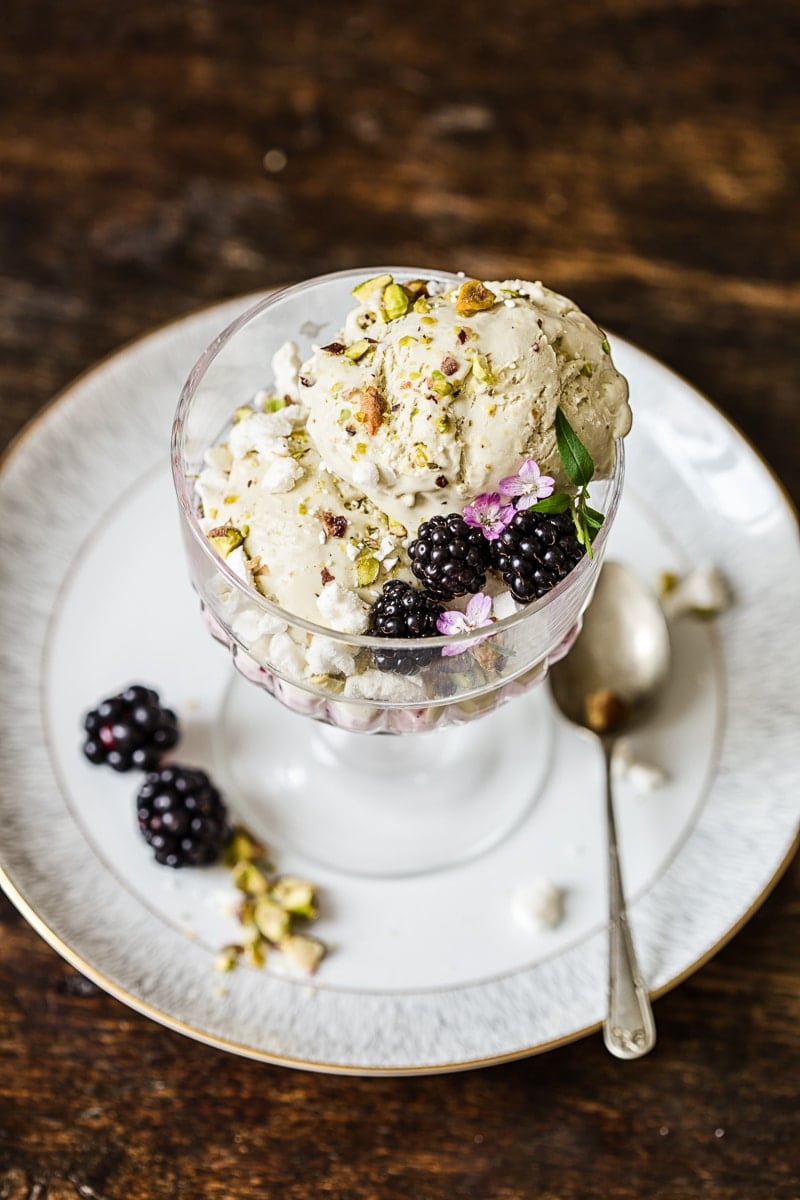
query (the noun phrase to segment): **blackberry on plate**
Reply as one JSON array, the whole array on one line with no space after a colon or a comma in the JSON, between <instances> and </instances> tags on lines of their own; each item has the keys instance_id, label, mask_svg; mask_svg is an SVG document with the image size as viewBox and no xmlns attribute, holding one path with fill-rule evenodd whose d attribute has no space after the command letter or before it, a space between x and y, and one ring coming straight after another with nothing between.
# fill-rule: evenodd
<instances>
[{"instance_id":1,"label":"blackberry on plate","mask_svg":"<svg viewBox=\"0 0 800 1200\"><path fill-rule=\"evenodd\" d=\"M439 636L437 621L443 607L424 592L401 580L390 580L385 583L381 594L373 605L368 633L375 637L396 638L421 638ZM430 662L438 655L435 649L428 650L400 651L388 648L383 650L372 649L374 664L379 670L409 675Z\"/></svg>"},{"instance_id":2,"label":"blackberry on plate","mask_svg":"<svg viewBox=\"0 0 800 1200\"><path fill-rule=\"evenodd\" d=\"M171 709L162 707L157 691L134 684L118 695L105 700L86 715L84 725L87 735L83 748L85 756L95 765L106 764L123 773L132 769L153 770L158 766L164 753L175 746L179 738L178 718Z\"/></svg>"},{"instance_id":3,"label":"blackberry on plate","mask_svg":"<svg viewBox=\"0 0 800 1200\"><path fill-rule=\"evenodd\" d=\"M462 594L479 592L485 584L487 568L489 564L488 542L481 530L468 525L460 514L454 513L447 515L436 515L421 524L415 540L410 543L408 551L413 573L422 583L428 593L439 599L448 599Z\"/></svg>"},{"instance_id":4,"label":"blackberry on plate","mask_svg":"<svg viewBox=\"0 0 800 1200\"><path fill-rule=\"evenodd\" d=\"M492 567L501 575L516 599L524 603L543 597L567 576L582 558L584 551L576 536L573 520L570 513L548 514L527 509L518 511L496 541L489 543Z\"/></svg>"},{"instance_id":5,"label":"blackberry on plate","mask_svg":"<svg viewBox=\"0 0 800 1200\"><path fill-rule=\"evenodd\" d=\"M206 773L199 769L176 766L169 766L148 774L137 795L137 814L140 831L153 850L157 862L172 867L207 865L217 860L230 834L226 807L219 792Z\"/></svg>"}]
</instances>

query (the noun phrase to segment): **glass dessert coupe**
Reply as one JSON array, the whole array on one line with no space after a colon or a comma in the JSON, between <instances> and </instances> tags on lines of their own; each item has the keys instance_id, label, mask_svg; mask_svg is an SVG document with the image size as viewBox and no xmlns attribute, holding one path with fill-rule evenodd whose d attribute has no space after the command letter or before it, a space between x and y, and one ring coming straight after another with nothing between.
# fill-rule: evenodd
<instances>
[{"instance_id":1,"label":"glass dessert coupe","mask_svg":"<svg viewBox=\"0 0 800 1200\"><path fill-rule=\"evenodd\" d=\"M399 282L423 278L457 285L458 277L430 270L391 267L342 272L310 280L266 296L220 333L194 366L181 394L173 429L172 466L189 569L210 633L229 649L236 667L214 735L215 770L238 817L272 846L290 848L317 862L348 873L381 877L411 875L453 866L489 849L526 818L547 778L552 746L552 717L542 684L550 665L567 653L592 595L621 493L624 465L622 442L617 440L613 477L591 482L592 505L606 516L592 550L550 594L489 627L463 634L412 640L339 633L288 612L259 593L212 547L201 525L194 484L206 450L223 440L235 410L271 386L271 357L285 341L294 341L304 362L315 345L334 339L353 303L352 288L367 276L388 272ZM349 676L311 674L299 654L286 656L287 632L298 647L325 638L338 659L353 664ZM393 671L375 671L372 650L396 656ZM442 655L456 641L461 653Z\"/></svg>"}]
</instances>

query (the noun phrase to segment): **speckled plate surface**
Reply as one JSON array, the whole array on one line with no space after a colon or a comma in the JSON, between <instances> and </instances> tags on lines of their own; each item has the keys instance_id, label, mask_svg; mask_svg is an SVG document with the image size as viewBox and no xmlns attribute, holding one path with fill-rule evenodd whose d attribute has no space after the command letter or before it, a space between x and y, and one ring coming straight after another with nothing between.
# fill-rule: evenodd
<instances>
[{"instance_id":1,"label":"speckled plate surface","mask_svg":"<svg viewBox=\"0 0 800 1200\"><path fill-rule=\"evenodd\" d=\"M346 1073L419 1073L483 1065L548 1049L596 1028L603 1015L605 987L605 866L599 754L573 730L553 722L552 759L543 793L524 824L492 851L468 864L416 879L374 881L323 870L276 846L279 869L310 874L321 887L324 911L316 929L331 951L314 980L290 974L275 955L263 973L244 967L223 979L212 970L216 950L236 933L226 907L233 896L223 869L174 872L155 866L134 827L135 779L91 768L80 755L80 716L99 699L135 679L151 683L183 717L185 734L178 758L217 770L220 716L238 698L228 655L207 636L185 573L168 468L169 430L179 388L202 349L253 297L215 307L157 332L107 360L77 382L27 430L6 458L0 476L0 505L15 517L0 529L3 703L0 719L0 881L21 912L64 957L125 1003L185 1034L241 1054L289 1065ZM723 566L736 596L732 609L711 624L685 618L674 627L675 670L659 718L637 737L636 751L670 772L664 788L644 797L622 786L619 803L623 861L641 967L655 995L671 987L714 953L763 900L796 846L799 809L800 644L794 633L800 602L800 561L796 520L771 475L732 427L684 382L638 351L617 340L614 359L629 379L637 422L629 441L627 488L609 551L653 583L659 572L712 561ZM514 925L509 898L516 887L544 875L565 891L565 918L557 929L536 934ZM542 691L513 703L529 707L531 719L554 721ZM252 689L268 720L274 700Z\"/></svg>"}]
</instances>

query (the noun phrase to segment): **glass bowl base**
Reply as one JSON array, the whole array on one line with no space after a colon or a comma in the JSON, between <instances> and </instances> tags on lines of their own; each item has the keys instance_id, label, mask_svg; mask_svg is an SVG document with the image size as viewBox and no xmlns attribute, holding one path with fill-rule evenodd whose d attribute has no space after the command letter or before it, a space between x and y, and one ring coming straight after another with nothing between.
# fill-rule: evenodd
<instances>
[{"instance_id":1,"label":"glass bowl base","mask_svg":"<svg viewBox=\"0 0 800 1200\"><path fill-rule=\"evenodd\" d=\"M471 860L497 844L522 821L538 798L549 770L553 748L553 720L544 689L538 688L469 724L400 736L349 732L295 714L236 674L225 696L215 734L215 769L237 817L257 836L276 849L288 849L335 871L366 877L403 877L437 871Z\"/></svg>"}]
</instances>

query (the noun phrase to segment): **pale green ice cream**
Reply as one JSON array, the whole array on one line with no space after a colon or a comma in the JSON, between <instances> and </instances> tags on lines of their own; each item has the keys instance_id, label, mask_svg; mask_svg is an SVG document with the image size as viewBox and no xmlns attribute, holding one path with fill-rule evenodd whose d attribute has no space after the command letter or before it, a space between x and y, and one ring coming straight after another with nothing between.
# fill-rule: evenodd
<instances>
[{"instance_id":1,"label":"pale green ice cream","mask_svg":"<svg viewBox=\"0 0 800 1200\"><path fill-rule=\"evenodd\" d=\"M196 486L203 508L202 527L218 550L260 591L294 614L348 633L365 632L369 608L387 578L411 578L404 543L407 530L394 524L356 489L321 467L318 453L309 444L303 425L306 411L298 404L279 412L246 414L229 432L226 442L209 450ZM232 557L229 549L239 540L242 548Z\"/></svg>"},{"instance_id":2,"label":"pale green ice cream","mask_svg":"<svg viewBox=\"0 0 800 1200\"><path fill-rule=\"evenodd\" d=\"M605 334L570 300L536 283L514 280L483 284L484 311L463 311L473 280L436 296L406 302L383 276L371 290L367 284L338 341L317 350L302 370L302 402L308 408L307 433L327 468L366 496L378 510L413 529L436 512L459 511L479 493L496 490L499 479L515 473L524 458L533 457L543 472L567 484L556 445L555 418L559 405L594 460L596 477L608 477L613 469L615 439L628 433L631 421L626 381L613 366Z\"/></svg>"}]
</instances>

